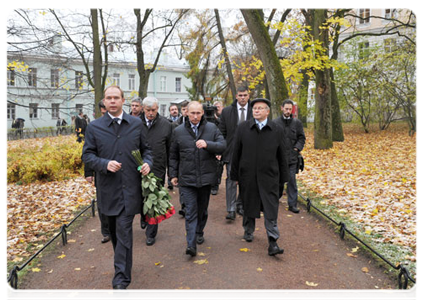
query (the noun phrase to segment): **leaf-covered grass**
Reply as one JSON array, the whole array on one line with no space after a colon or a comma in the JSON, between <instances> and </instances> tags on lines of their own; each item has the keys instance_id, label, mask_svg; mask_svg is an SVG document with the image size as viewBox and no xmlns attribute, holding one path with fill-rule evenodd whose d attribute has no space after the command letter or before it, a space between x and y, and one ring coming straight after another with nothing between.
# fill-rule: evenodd
<instances>
[{"instance_id":1,"label":"leaf-covered grass","mask_svg":"<svg viewBox=\"0 0 423 300\"><path fill-rule=\"evenodd\" d=\"M392 262L399 262L415 268L416 252L416 138L408 135L407 124L391 124L389 130L381 131L375 129L366 135L358 125L350 124L344 125L345 142L334 142L334 148L327 150L314 150L313 145L313 134L312 129L306 129L306 146L302 153L305 160L305 171L299 174L298 178L305 190L310 191L319 197L317 204L324 210L339 218L345 217L355 232L359 233L361 237L370 241L372 245Z\"/></svg>"}]
</instances>

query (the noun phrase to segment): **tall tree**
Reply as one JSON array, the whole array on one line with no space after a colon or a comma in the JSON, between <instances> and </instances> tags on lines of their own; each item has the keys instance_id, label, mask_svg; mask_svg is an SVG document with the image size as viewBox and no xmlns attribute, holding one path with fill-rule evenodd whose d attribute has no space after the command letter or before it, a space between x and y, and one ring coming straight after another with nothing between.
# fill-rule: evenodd
<instances>
[{"instance_id":1,"label":"tall tree","mask_svg":"<svg viewBox=\"0 0 423 300\"><path fill-rule=\"evenodd\" d=\"M268 84L271 103L272 101L272 116L276 118L283 100L288 98L288 90L286 84L284 75L273 43L269 35L267 28L264 23L260 10L254 9L249 10L245 9L240 9L255 43L266 73L266 80Z\"/></svg>"},{"instance_id":2,"label":"tall tree","mask_svg":"<svg viewBox=\"0 0 423 300\"><path fill-rule=\"evenodd\" d=\"M95 102L95 117L97 118L101 116L101 112L98 103L103 99L104 83L101 79L102 79L102 60L100 44L98 20L98 14L97 9L91 9L91 24L93 36L93 75L94 83L101 83L99 84L94 84Z\"/></svg>"}]
</instances>

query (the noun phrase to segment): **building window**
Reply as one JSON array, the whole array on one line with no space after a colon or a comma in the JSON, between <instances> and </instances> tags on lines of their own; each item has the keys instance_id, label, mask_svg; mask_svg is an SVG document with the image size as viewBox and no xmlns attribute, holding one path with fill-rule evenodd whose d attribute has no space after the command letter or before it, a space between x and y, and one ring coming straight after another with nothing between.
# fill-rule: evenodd
<instances>
[{"instance_id":1,"label":"building window","mask_svg":"<svg viewBox=\"0 0 423 300\"><path fill-rule=\"evenodd\" d=\"M75 109L75 110L78 115L82 112L83 112L83 104L76 104Z\"/></svg>"},{"instance_id":2,"label":"building window","mask_svg":"<svg viewBox=\"0 0 423 300\"><path fill-rule=\"evenodd\" d=\"M161 104L160 107L160 115L164 116L166 113L166 104Z\"/></svg>"},{"instance_id":3,"label":"building window","mask_svg":"<svg viewBox=\"0 0 423 300\"><path fill-rule=\"evenodd\" d=\"M29 106L29 117L30 119L34 119L38 118L38 104L34 103L30 103Z\"/></svg>"},{"instance_id":4,"label":"building window","mask_svg":"<svg viewBox=\"0 0 423 300\"><path fill-rule=\"evenodd\" d=\"M16 106L17 105L13 104L8 103L7 106L7 118L10 119L15 119L16 117Z\"/></svg>"},{"instance_id":5,"label":"building window","mask_svg":"<svg viewBox=\"0 0 423 300\"><path fill-rule=\"evenodd\" d=\"M15 86L15 69L12 67L8 67L7 70L7 85L10 86Z\"/></svg>"},{"instance_id":6,"label":"building window","mask_svg":"<svg viewBox=\"0 0 423 300\"><path fill-rule=\"evenodd\" d=\"M397 13L396 9L385 9L385 18L397 18Z\"/></svg>"},{"instance_id":7,"label":"building window","mask_svg":"<svg viewBox=\"0 0 423 300\"><path fill-rule=\"evenodd\" d=\"M59 118L60 104L52 103L52 119L57 119Z\"/></svg>"},{"instance_id":8,"label":"building window","mask_svg":"<svg viewBox=\"0 0 423 300\"><path fill-rule=\"evenodd\" d=\"M118 86L120 86L120 74L118 73L114 73L112 77L112 84Z\"/></svg>"},{"instance_id":9,"label":"building window","mask_svg":"<svg viewBox=\"0 0 423 300\"><path fill-rule=\"evenodd\" d=\"M32 87L36 87L37 85L37 68L29 68L28 71L28 86Z\"/></svg>"},{"instance_id":10,"label":"building window","mask_svg":"<svg viewBox=\"0 0 423 300\"><path fill-rule=\"evenodd\" d=\"M384 49L386 53L390 53L394 51L395 51L396 47L396 39L392 38L387 38L389 39L384 39Z\"/></svg>"},{"instance_id":11,"label":"building window","mask_svg":"<svg viewBox=\"0 0 423 300\"><path fill-rule=\"evenodd\" d=\"M160 79L160 91L162 92L166 92L166 76L161 76Z\"/></svg>"},{"instance_id":12,"label":"building window","mask_svg":"<svg viewBox=\"0 0 423 300\"><path fill-rule=\"evenodd\" d=\"M364 59L368 57L370 53L369 48L369 42L361 42L363 43L359 43L358 48L359 46L359 59Z\"/></svg>"},{"instance_id":13,"label":"building window","mask_svg":"<svg viewBox=\"0 0 423 300\"><path fill-rule=\"evenodd\" d=\"M361 24L370 23L370 9L359 9L359 17L361 18L359 23Z\"/></svg>"},{"instance_id":14,"label":"building window","mask_svg":"<svg viewBox=\"0 0 423 300\"><path fill-rule=\"evenodd\" d=\"M135 90L135 75L133 74L129 74L128 84L129 90Z\"/></svg>"},{"instance_id":15,"label":"building window","mask_svg":"<svg viewBox=\"0 0 423 300\"><path fill-rule=\"evenodd\" d=\"M56 88L60 87L59 86L59 70L57 69L51 69L51 87Z\"/></svg>"},{"instance_id":16,"label":"building window","mask_svg":"<svg viewBox=\"0 0 423 300\"><path fill-rule=\"evenodd\" d=\"M75 71L75 88L80 90L81 88L82 90L83 84L83 75L82 71Z\"/></svg>"},{"instance_id":17,"label":"building window","mask_svg":"<svg viewBox=\"0 0 423 300\"><path fill-rule=\"evenodd\" d=\"M176 77L175 80L175 92L181 92L181 90L182 78L178 77Z\"/></svg>"}]
</instances>

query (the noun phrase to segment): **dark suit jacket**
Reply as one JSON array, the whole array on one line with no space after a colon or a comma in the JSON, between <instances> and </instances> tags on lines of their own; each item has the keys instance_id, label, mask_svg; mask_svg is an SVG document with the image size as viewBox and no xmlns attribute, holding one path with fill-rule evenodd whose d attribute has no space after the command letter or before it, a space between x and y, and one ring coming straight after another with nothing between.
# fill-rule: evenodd
<instances>
[{"instance_id":1,"label":"dark suit jacket","mask_svg":"<svg viewBox=\"0 0 423 300\"><path fill-rule=\"evenodd\" d=\"M141 212L142 206L141 179L141 175L137 169L138 165L130 152L139 149L145 162L152 168L153 164L152 154L146 138L141 119L129 115L124 112L122 121L115 133L115 130L112 118L106 113L103 117L95 120L88 125L86 132L82 158L86 166L96 172L98 188L101 200L99 203L102 213L108 216L115 216L120 214L124 210L127 215L134 215ZM114 173L107 170L107 166L110 160L115 160L123 164L118 172Z\"/></svg>"},{"instance_id":2,"label":"dark suit jacket","mask_svg":"<svg viewBox=\"0 0 423 300\"><path fill-rule=\"evenodd\" d=\"M236 130L238 126L238 119L237 100L233 100L235 101L230 106L223 108L220 118L219 122L218 127L225 139L227 143L226 149L222 156L222 161L226 162L230 161L232 157L232 153L234 136ZM250 101L248 101L248 109L246 117L246 121L252 118L252 111Z\"/></svg>"}]
</instances>

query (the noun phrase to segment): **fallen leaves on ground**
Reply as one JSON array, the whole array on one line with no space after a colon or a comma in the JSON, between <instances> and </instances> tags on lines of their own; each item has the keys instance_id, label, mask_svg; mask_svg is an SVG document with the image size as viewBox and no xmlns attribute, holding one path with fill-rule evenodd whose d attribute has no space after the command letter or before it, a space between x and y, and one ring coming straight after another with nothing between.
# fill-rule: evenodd
<instances>
[{"instance_id":1,"label":"fallen leaves on ground","mask_svg":"<svg viewBox=\"0 0 423 300\"><path fill-rule=\"evenodd\" d=\"M208 260L206 259L202 259L204 260L197 260L193 262L193 263L201 265L206 264L208 264Z\"/></svg>"},{"instance_id":2,"label":"fallen leaves on ground","mask_svg":"<svg viewBox=\"0 0 423 300\"><path fill-rule=\"evenodd\" d=\"M26 185L7 184L7 214L8 218L7 223L7 258L9 262L17 257L28 257L37 251L30 246L36 247L50 240L52 236L58 233L62 225L70 222L80 210L91 204L91 200L95 197L95 188L86 182L84 178L80 177L74 179L44 183L34 183Z\"/></svg>"},{"instance_id":3,"label":"fallen leaves on ground","mask_svg":"<svg viewBox=\"0 0 423 300\"><path fill-rule=\"evenodd\" d=\"M383 131L375 130L367 134L363 133L359 127L350 125L344 126L345 142L334 142L333 149L323 150L314 150L314 139L311 130L306 130L306 145L302 153L305 161L305 171L298 174L298 178L306 188L322 196L326 204L334 206L339 209L338 213L346 215L355 222L362 225L363 231L367 234L375 234L377 242L391 243L404 246L415 254L416 248L416 136L409 137L407 125L402 124L392 124L388 130Z\"/></svg>"},{"instance_id":4,"label":"fallen leaves on ground","mask_svg":"<svg viewBox=\"0 0 423 300\"><path fill-rule=\"evenodd\" d=\"M306 285L313 287L319 286L318 285L318 284L313 282L306 281Z\"/></svg>"},{"instance_id":5,"label":"fallen leaves on ground","mask_svg":"<svg viewBox=\"0 0 423 300\"><path fill-rule=\"evenodd\" d=\"M248 252L251 250L247 248L240 248L239 250L242 252Z\"/></svg>"}]
</instances>

